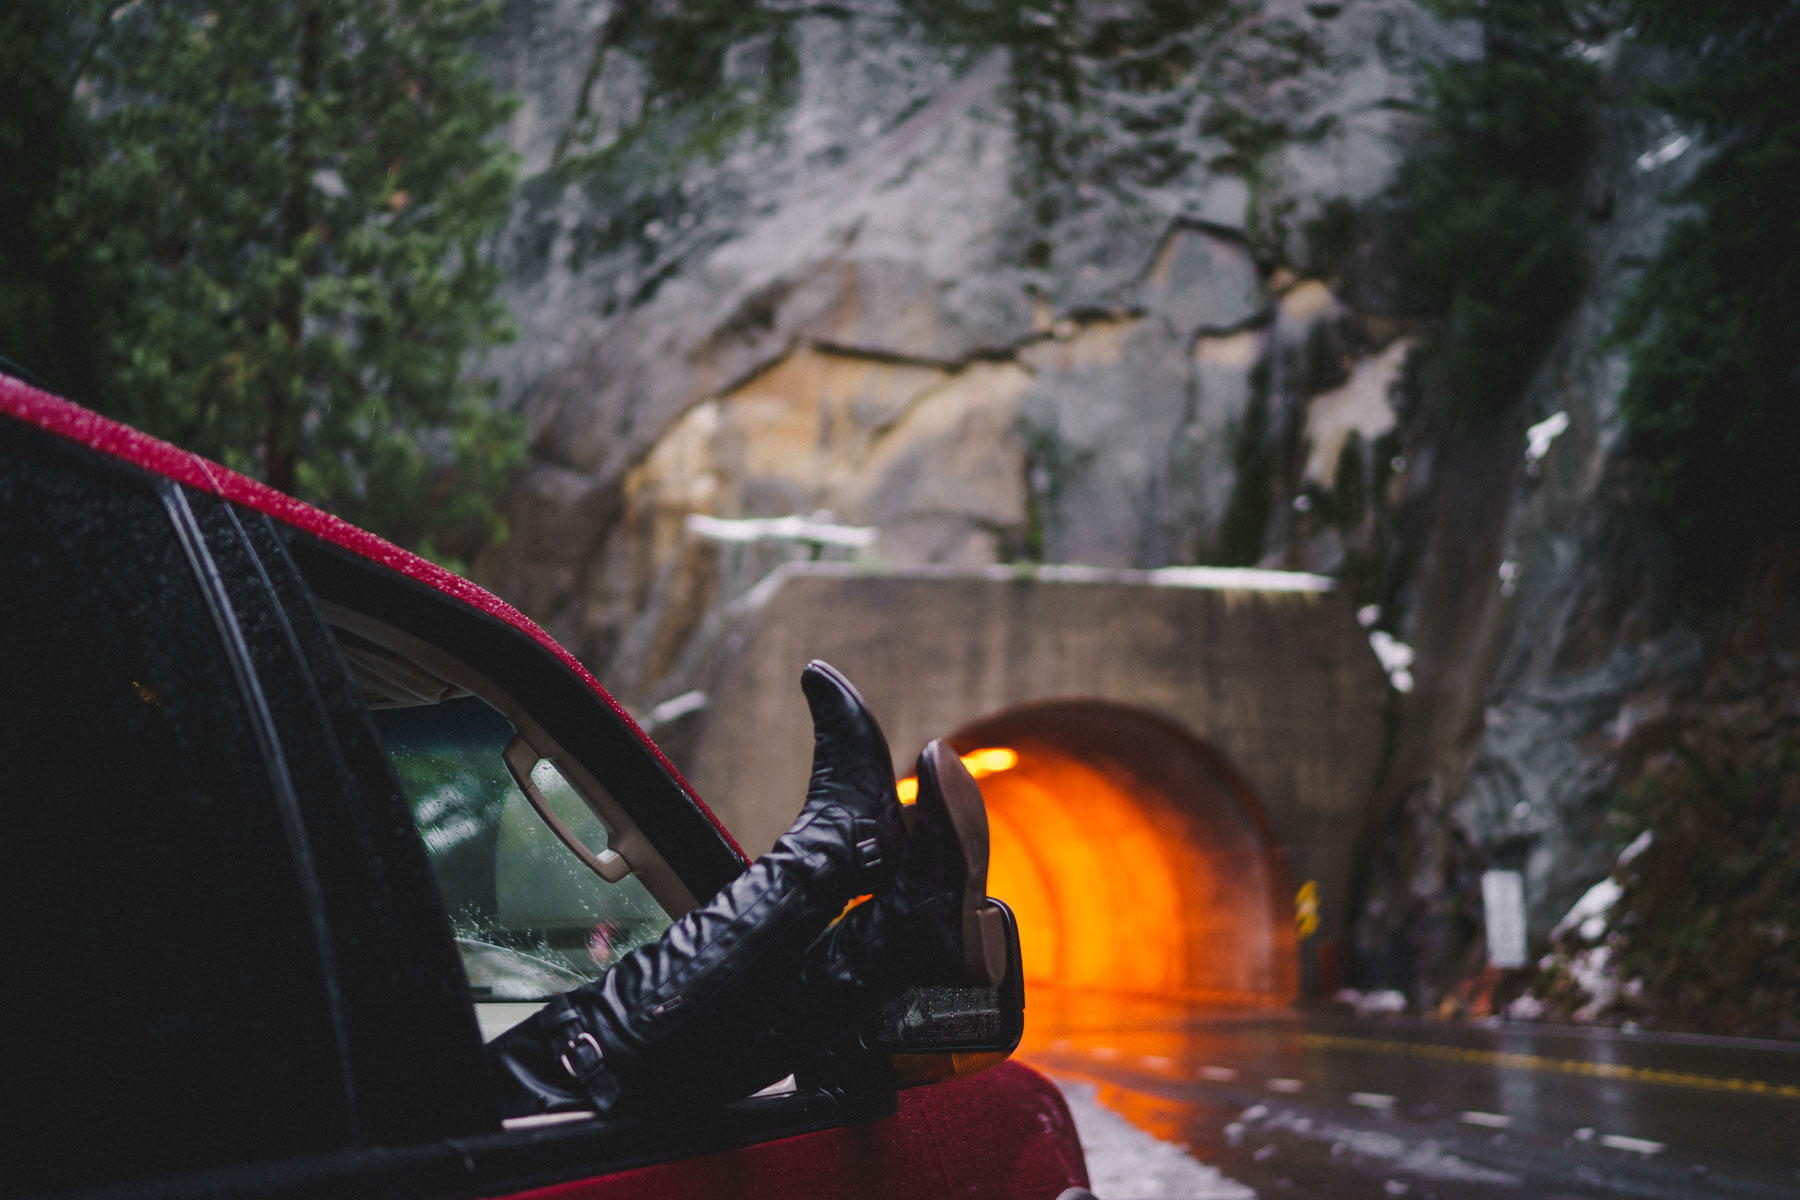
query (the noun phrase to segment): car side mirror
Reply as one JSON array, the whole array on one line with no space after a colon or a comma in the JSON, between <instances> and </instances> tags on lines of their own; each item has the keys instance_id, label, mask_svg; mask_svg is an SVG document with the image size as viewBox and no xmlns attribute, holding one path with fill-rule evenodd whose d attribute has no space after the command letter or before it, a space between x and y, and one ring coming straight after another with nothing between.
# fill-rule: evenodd
<instances>
[{"instance_id":1,"label":"car side mirror","mask_svg":"<svg viewBox=\"0 0 1800 1200\"><path fill-rule=\"evenodd\" d=\"M1005 1061L1017 1047L1023 1034L1025 1002L1018 928L1015 916L1004 902L989 898L1004 918L1007 953L1005 974L997 987L913 986L890 1001L862 1026L858 1036L861 1048L872 1056L884 1056L890 1061L896 1080L903 1085L925 1083L975 1073Z\"/></svg>"}]
</instances>

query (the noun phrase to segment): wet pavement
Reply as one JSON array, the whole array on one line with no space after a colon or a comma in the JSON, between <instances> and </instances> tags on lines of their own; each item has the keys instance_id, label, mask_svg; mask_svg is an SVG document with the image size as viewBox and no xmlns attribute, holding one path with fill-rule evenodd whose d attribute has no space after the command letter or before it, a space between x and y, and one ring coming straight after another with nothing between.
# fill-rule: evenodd
<instances>
[{"instance_id":1,"label":"wet pavement","mask_svg":"<svg viewBox=\"0 0 1800 1200\"><path fill-rule=\"evenodd\" d=\"M1593 1197L1800 1197L1800 1045L1520 1024L1469 1026L1287 1012L1220 1012L1090 995L1033 992L1021 1057L1071 1085L1091 1084L1098 1103L1264 1197ZM1102 1200L1148 1200L1151 1193L1102 1195Z\"/></svg>"}]
</instances>

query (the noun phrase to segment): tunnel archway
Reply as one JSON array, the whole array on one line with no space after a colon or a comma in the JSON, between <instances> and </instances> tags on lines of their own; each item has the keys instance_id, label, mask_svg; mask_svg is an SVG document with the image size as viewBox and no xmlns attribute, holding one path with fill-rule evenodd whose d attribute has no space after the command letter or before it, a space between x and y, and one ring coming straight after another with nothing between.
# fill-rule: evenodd
<instances>
[{"instance_id":1,"label":"tunnel archway","mask_svg":"<svg viewBox=\"0 0 1800 1200\"><path fill-rule=\"evenodd\" d=\"M1298 974L1288 870L1252 788L1218 752L1174 724L1142 710L1105 702L1070 700L1022 705L963 726L948 740L961 755L985 748L1009 748L1018 761L980 779L991 825L990 893L1007 901L1018 915L1027 984L1032 990L1085 991L1214 1004L1269 1006L1289 1003L1296 995Z\"/></svg>"}]
</instances>

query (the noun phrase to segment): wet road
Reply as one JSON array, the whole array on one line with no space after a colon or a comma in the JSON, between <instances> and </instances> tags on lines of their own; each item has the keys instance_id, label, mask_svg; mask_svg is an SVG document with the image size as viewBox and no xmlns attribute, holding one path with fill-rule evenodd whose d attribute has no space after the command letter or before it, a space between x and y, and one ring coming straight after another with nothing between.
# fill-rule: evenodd
<instances>
[{"instance_id":1,"label":"wet road","mask_svg":"<svg viewBox=\"0 0 1800 1200\"><path fill-rule=\"evenodd\" d=\"M1224 1013L1091 996L1033 993L1022 1058L1058 1076L1097 1083L1101 1103L1264 1196L1344 1198L1411 1196L1449 1198L1528 1197L1800 1197L1800 1046L1517 1024L1475 1027L1288 1013Z\"/></svg>"}]
</instances>

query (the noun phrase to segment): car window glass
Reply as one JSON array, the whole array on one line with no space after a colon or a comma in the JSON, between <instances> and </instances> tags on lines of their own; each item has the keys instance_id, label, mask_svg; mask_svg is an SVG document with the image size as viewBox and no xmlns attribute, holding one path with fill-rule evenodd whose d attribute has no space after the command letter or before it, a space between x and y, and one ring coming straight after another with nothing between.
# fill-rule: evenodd
<instances>
[{"instance_id":1,"label":"car window glass","mask_svg":"<svg viewBox=\"0 0 1800 1200\"><path fill-rule=\"evenodd\" d=\"M556 838L512 780L501 754L516 732L498 712L476 697L462 697L433 704L375 710L375 721L409 802L451 920L473 996L478 1000L539 1000L600 976L620 954L659 937L671 920L633 875L611 884L594 874ZM592 850L609 845L604 826L550 762L539 761L532 778L554 810Z\"/></svg>"},{"instance_id":2,"label":"car window glass","mask_svg":"<svg viewBox=\"0 0 1800 1200\"><path fill-rule=\"evenodd\" d=\"M25 1191L122 1180L332 1148L350 1141L348 1097L323 970L285 827L245 696L211 610L156 493L32 434L0 427L0 793L6 815L0 858L7 916L6 967L13 1010L0 1070L13 1101L6 1136L5 1186Z\"/></svg>"}]
</instances>

